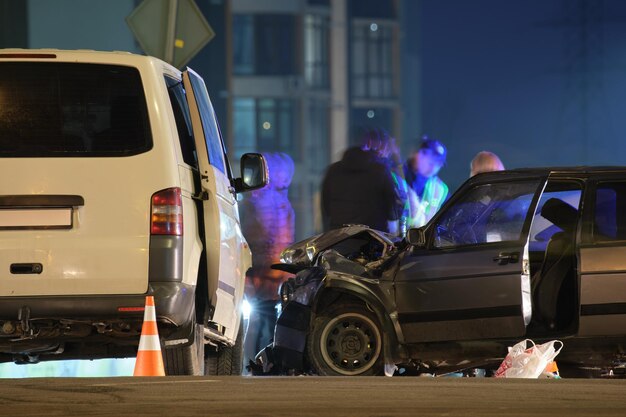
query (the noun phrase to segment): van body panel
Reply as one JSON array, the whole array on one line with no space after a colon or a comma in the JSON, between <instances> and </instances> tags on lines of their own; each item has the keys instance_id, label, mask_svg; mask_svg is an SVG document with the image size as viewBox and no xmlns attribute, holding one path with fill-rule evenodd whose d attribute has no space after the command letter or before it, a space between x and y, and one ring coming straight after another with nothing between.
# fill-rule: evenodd
<instances>
[{"instance_id":1,"label":"van body panel","mask_svg":"<svg viewBox=\"0 0 626 417\"><path fill-rule=\"evenodd\" d=\"M38 195L71 194L83 196L86 205L73 208L73 226L67 230L0 230L0 296L104 294L124 294L143 293L147 290L150 211L151 196L154 192L174 185L166 178L168 174L143 175L155 162L152 152L128 158L92 158L2 159L3 170L14 173L14 177L3 185L3 195L34 194ZM42 263L42 274L17 276L10 273L10 265L16 263Z\"/></svg>"},{"instance_id":2,"label":"van body panel","mask_svg":"<svg viewBox=\"0 0 626 417\"><path fill-rule=\"evenodd\" d=\"M210 107L210 115L217 141L196 141L195 154L199 160L198 168L190 156L189 140L182 141L168 87L169 78L183 82L183 73L159 59L121 52L4 49L0 61L0 70L6 62L4 87L22 101L11 107L0 100L0 123L5 109L19 115L19 119L6 119L0 125L0 196L3 202L0 220L0 320L30 322L32 332L45 323L61 343L74 343L86 326L93 326L90 333L83 333L86 343L101 343L105 334L109 343L127 346L139 338L127 324L141 318L145 295L154 295L158 322L162 323L168 349L190 343L189 332L195 322L197 280L207 279L212 321L223 334L222 342L234 345L239 327L246 270L251 266L251 255L242 233L232 179L219 129L203 79L198 78ZM174 187L181 190L183 228L182 235L151 235L152 199L155 194ZM24 338L0 343L0 353L50 352L63 355L58 346L25 334ZM208 145L213 156L221 149L222 167L210 165ZM114 131L113 114L122 115L127 124ZM206 253L207 277L199 276L201 257ZM134 99L121 106L113 101L115 97ZM20 229L1 225L31 221ZM134 76L130 90L124 82L131 72ZM102 78L91 71L91 65L104 73ZM39 123L36 130L27 123L31 118ZM40 62L56 71L43 72ZM127 129L137 120L137 130ZM38 205L11 202L43 202ZM200 137L194 125L194 137ZM143 146L133 148L135 141Z\"/></svg>"},{"instance_id":3,"label":"van body panel","mask_svg":"<svg viewBox=\"0 0 626 417\"><path fill-rule=\"evenodd\" d=\"M11 179L3 185L2 195L42 195L69 194L83 196L86 205L73 208L73 224L70 230L38 230L0 231L0 296L115 294L130 294L145 293L147 289L150 227L150 207L152 195L160 190L180 185L177 164L171 155L176 151L164 116L167 103L155 86L161 85L155 82L162 72L158 61L125 54L58 53L55 62L70 62L130 66L138 69L143 85L153 145L149 151L134 156L78 157L2 158L2 170L11 174ZM44 266L41 274L14 275L9 272L9 266L15 263L40 263Z\"/></svg>"}]
</instances>

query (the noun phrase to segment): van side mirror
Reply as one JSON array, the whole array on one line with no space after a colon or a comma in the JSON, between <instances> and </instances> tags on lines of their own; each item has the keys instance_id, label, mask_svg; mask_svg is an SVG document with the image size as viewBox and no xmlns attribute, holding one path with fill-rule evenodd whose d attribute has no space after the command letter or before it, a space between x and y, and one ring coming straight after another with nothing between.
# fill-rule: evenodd
<instances>
[{"instance_id":1,"label":"van side mirror","mask_svg":"<svg viewBox=\"0 0 626 417\"><path fill-rule=\"evenodd\" d=\"M239 193L258 189L264 187L268 182L268 178L267 165L265 159L262 154L256 153L247 153L242 155L240 162L241 174L240 178L235 179L235 191Z\"/></svg>"},{"instance_id":2,"label":"van side mirror","mask_svg":"<svg viewBox=\"0 0 626 417\"><path fill-rule=\"evenodd\" d=\"M412 228L407 231L406 236L407 242L412 245L417 247L424 248L426 244L425 228L422 227L418 228Z\"/></svg>"}]
</instances>

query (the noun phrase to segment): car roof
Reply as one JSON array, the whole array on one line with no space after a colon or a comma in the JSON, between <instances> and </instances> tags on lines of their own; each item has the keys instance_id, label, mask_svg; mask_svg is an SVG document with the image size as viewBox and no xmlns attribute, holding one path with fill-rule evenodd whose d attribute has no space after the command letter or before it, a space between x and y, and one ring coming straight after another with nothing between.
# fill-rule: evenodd
<instances>
[{"instance_id":1,"label":"car roof","mask_svg":"<svg viewBox=\"0 0 626 417\"><path fill-rule=\"evenodd\" d=\"M552 175L563 176L582 177L594 174L617 173L626 174L626 166L577 166L573 167L547 167L523 168L492 172L488 172L475 175L472 179L477 181L492 180L503 180L508 178L523 177L543 177Z\"/></svg>"}]
</instances>

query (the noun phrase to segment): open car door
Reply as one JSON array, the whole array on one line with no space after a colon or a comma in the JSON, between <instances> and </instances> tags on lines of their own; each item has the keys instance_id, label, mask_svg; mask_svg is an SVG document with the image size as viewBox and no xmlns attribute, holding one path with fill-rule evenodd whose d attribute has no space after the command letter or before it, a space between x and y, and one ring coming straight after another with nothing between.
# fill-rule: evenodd
<instances>
[{"instance_id":1,"label":"open car door","mask_svg":"<svg viewBox=\"0 0 626 417\"><path fill-rule=\"evenodd\" d=\"M524 335L532 314L530 276L528 257L528 237L533 214L546 179L529 177L491 183L471 183L458 193L428 225L426 231L426 247L416 248L403 259L395 281L398 318L406 343L464 340L477 340L499 338L516 338Z\"/></svg>"},{"instance_id":2,"label":"open car door","mask_svg":"<svg viewBox=\"0 0 626 417\"><path fill-rule=\"evenodd\" d=\"M183 74L183 82L190 111L201 182L205 231L205 249L207 265L209 299L214 308L213 321L226 327L225 336L232 341L236 338L240 307L243 296L245 281L245 273L242 269L240 251L245 246L238 219L235 192L230 182L221 136L213 108L204 82L201 77L189 68Z\"/></svg>"}]
</instances>

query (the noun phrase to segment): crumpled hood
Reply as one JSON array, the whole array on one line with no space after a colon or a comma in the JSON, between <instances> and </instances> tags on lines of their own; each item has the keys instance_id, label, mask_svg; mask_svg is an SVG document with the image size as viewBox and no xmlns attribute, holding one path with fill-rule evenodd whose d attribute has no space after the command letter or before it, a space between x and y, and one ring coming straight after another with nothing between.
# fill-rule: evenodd
<instances>
[{"instance_id":1,"label":"crumpled hood","mask_svg":"<svg viewBox=\"0 0 626 417\"><path fill-rule=\"evenodd\" d=\"M294 265L294 266L307 267L312 265L316 255L342 241L352 236L365 232L370 234L378 240L389 247L394 246L394 240L398 239L397 237L368 227L363 225L346 225L346 226L313 236L304 240L295 243L286 248L281 254L281 264ZM276 264L276 269L285 269Z\"/></svg>"}]
</instances>

